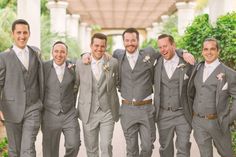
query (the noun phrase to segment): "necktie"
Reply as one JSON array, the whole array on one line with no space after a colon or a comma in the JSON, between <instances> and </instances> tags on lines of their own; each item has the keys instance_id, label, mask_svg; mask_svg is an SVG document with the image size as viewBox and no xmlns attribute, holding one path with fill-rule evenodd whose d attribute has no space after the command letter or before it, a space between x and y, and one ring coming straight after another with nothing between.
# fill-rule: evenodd
<instances>
[{"instance_id":1,"label":"necktie","mask_svg":"<svg viewBox=\"0 0 236 157\"><path fill-rule=\"evenodd\" d=\"M94 67L94 74L97 81L100 79L101 73L101 65L100 67L101 63L102 62L96 62L95 66Z\"/></svg>"},{"instance_id":2,"label":"necktie","mask_svg":"<svg viewBox=\"0 0 236 157\"><path fill-rule=\"evenodd\" d=\"M61 67L58 67L58 71L57 75L60 83L61 83L63 79L63 75L64 75Z\"/></svg>"},{"instance_id":3,"label":"necktie","mask_svg":"<svg viewBox=\"0 0 236 157\"><path fill-rule=\"evenodd\" d=\"M25 50L21 50L23 51L20 51L21 57L21 61L25 68L28 70L29 60L28 58Z\"/></svg>"},{"instance_id":4,"label":"necktie","mask_svg":"<svg viewBox=\"0 0 236 157\"><path fill-rule=\"evenodd\" d=\"M205 82L209 76L210 74L210 66L206 66L204 67L203 78L203 82Z\"/></svg>"},{"instance_id":5,"label":"necktie","mask_svg":"<svg viewBox=\"0 0 236 157\"><path fill-rule=\"evenodd\" d=\"M129 59L129 63L131 67L131 69L135 69L134 68L136 62L135 61L135 57L134 56L130 56Z\"/></svg>"}]
</instances>

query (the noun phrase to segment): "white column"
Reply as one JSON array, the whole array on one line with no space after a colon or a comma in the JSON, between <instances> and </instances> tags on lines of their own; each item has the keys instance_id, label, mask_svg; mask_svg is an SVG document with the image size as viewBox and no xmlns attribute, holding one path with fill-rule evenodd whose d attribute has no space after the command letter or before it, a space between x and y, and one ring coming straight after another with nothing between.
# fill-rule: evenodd
<instances>
[{"instance_id":1,"label":"white column","mask_svg":"<svg viewBox=\"0 0 236 157\"><path fill-rule=\"evenodd\" d=\"M80 15L78 14L73 14L71 15L67 15L66 18L66 24L67 22L66 29L67 35L68 35L75 38L77 41L79 38L79 32L78 34L79 30L79 21Z\"/></svg>"},{"instance_id":2,"label":"white column","mask_svg":"<svg viewBox=\"0 0 236 157\"><path fill-rule=\"evenodd\" d=\"M64 36L66 31L66 9L68 5L68 2L64 1L56 1L58 2L53 1L49 1L47 4L47 6L50 11L50 19L51 29L50 27L51 32L55 33L59 33L57 34Z\"/></svg>"},{"instance_id":3,"label":"white column","mask_svg":"<svg viewBox=\"0 0 236 157\"><path fill-rule=\"evenodd\" d=\"M86 48L87 47L86 44L87 44L86 41L87 43L86 36L86 29L87 23L80 23L79 31L80 39L79 41L82 53L86 52L87 51Z\"/></svg>"},{"instance_id":4,"label":"white column","mask_svg":"<svg viewBox=\"0 0 236 157\"><path fill-rule=\"evenodd\" d=\"M40 48L40 0L17 0L17 17L23 19L24 19L28 22L30 26L30 30L31 34L28 43L30 45L32 45L36 46Z\"/></svg>"},{"instance_id":5,"label":"white column","mask_svg":"<svg viewBox=\"0 0 236 157\"><path fill-rule=\"evenodd\" d=\"M212 24L216 24L215 23L218 17L227 13L228 12L236 11L236 1L234 0L209 0L208 3L209 11L209 15L210 21Z\"/></svg>"},{"instance_id":6,"label":"white column","mask_svg":"<svg viewBox=\"0 0 236 157\"><path fill-rule=\"evenodd\" d=\"M183 2L179 2L175 4L177 5L176 6L178 10L177 16L178 14L178 31L180 35L183 35L186 28L193 20L195 15L195 10L194 10L196 3L192 2L187 3Z\"/></svg>"},{"instance_id":7,"label":"white column","mask_svg":"<svg viewBox=\"0 0 236 157\"><path fill-rule=\"evenodd\" d=\"M90 50L91 37L92 29L91 27L87 27L86 30L86 46L85 44L86 48L85 46L85 51L89 52Z\"/></svg>"},{"instance_id":8,"label":"white column","mask_svg":"<svg viewBox=\"0 0 236 157\"><path fill-rule=\"evenodd\" d=\"M153 38L156 39L157 39L160 34L162 33L163 29L162 24L157 22L153 23L152 22L153 30Z\"/></svg>"}]
</instances>

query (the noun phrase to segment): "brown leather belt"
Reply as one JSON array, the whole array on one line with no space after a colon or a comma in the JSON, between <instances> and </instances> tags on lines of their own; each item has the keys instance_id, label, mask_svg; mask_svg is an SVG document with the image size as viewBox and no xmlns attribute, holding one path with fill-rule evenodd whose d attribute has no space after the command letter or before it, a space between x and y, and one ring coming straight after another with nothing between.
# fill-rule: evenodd
<instances>
[{"instance_id":1,"label":"brown leather belt","mask_svg":"<svg viewBox=\"0 0 236 157\"><path fill-rule=\"evenodd\" d=\"M123 98L122 103L122 104L136 106L144 106L142 105L152 104L152 99L145 100L139 101L134 101L124 100Z\"/></svg>"},{"instance_id":2,"label":"brown leather belt","mask_svg":"<svg viewBox=\"0 0 236 157\"><path fill-rule=\"evenodd\" d=\"M217 114L213 114L201 115L197 113L193 112L193 116L197 116L197 117L206 119L211 120L213 120L217 118Z\"/></svg>"}]
</instances>

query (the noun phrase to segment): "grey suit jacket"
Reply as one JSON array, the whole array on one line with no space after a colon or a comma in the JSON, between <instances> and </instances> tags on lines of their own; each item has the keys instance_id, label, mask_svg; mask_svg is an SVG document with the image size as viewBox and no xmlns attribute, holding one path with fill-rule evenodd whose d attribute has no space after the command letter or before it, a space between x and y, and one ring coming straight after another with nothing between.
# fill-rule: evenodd
<instances>
[{"instance_id":1,"label":"grey suit jacket","mask_svg":"<svg viewBox=\"0 0 236 157\"><path fill-rule=\"evenodd\" d=\"M3 111L4 117L7 121L16 123L20 122L23 118L26 106L26 99L25 86L23 74L21 67L21 65L14 51L10 47L10 49L4 52L0 53L0 96L1 94L0 101L0 110ZM31 68L31 64L33 64L30 60L29 65L29 71L34 70L32 71L38 70L39 78L35 78L39 80L40 90L40 100L39 104L42 104L44 90L44 86L43 69L41 60L38 53L38 49L37 48L28 46L30 53L37 56L37 57L39 64L39 69L33 69ZM43 105L39 106L34 106L37 108L43 107L41 106ZM32 110L34 109L36 108L32 108Z\"/></svg>"},{"instance_id":2,"label":"grey suit jacket","mask_svg":"<svg viewBox=\"0 0 236 157\"><path fill-rule=\"evenodd\" d=\"M236 118L236 72L228 67L222 63L219 66L220 70L216 77L218 80L216 95L216 109L219 123L223 131L229 130L229 126ZM201 66L205 66L203 61L195 66L190 78L188 85L187 92L189 109L191 116L193 113L193 105L195 93L194 80L194 78ZM218 75L222 75L222 77L218 78L219 77ZM230 102L232 102L231 106Z\"/></svg>"},{"instance_id":3,"label":"grey suit jacket","mask_svg":"<svg viewBox=\"0 0 236 157\"><path fill-rule=\"evenodd\" d=\"M83 123L87 123L89 118L91 108L92 94L92 73L91 64L87 65L83 64L82 60L78 60L76 64L76 71L77 83L79 86L79 96L77 108L78 115L80 119L81 119ZM103 72L105 73L107 88L108 101L111 106L111 111L114 121L118 121L119 117L119 101L117 93L116 84L117 86L118 68L118 64L116 59L112 58L110 60L106 60L104 57L104 65L108 65L109 63L109 67L105 68L103 68Z\"/></svg>"},{"instance_id":4,"label":"grey suit jacket","mask_svg":"<svg viewBox=\"0 0 236 157\"><path fill-rule=\"evenodd\" d=\"M192 116L190 113L187 102L187 85L193 68L194 67L184 61L182 57L180 57L180 61L179 65L184 65L179 67L181 70L178 71L180 72L179 79L179 98L180 102L183 107L184 113L186 119L189 123L191 125ZM163 59L163 57L160 57L157 61L157 63L155 67L154 84L154 104L156 108L156 112L155 121L158 121L158 118L160 109L161 89L161 78L162 70L164 70Z\"/></svg>"}]
</instances>

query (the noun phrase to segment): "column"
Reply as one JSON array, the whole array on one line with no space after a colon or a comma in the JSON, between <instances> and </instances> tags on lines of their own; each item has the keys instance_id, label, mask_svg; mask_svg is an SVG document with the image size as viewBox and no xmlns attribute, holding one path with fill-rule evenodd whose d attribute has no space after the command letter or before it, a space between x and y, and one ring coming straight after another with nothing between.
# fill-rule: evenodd
<instances>
[{"instance_id":1,"label":"column","mask_svg":"<svg viewBox=\"0 0 236 157\"><path fill-rule=\"evenodd\" d=\"M86 48L87 47L86 44L87 44L86 41L87 43L86 36L86 31L87 23L81 23L79 28L79 32L80 40L79 41L82 53L86 52L87 51Z\"/></svg>"},{"instance_id":2,"label":"column","mask_svg":"<svg viewBox=\"0 0 236 157\"><path fill-rule=\"evenodd\" d=\"M178 17L178 31L180 35L183 35L186 28L193 20L195 15L195 10L194 10L196 3L192 2L187 3L185 2L179 2L175 4L177 5L176 6L178 11L177 15Z\"/></svg>"},{"instance_id":3,"label":"column","mask_svg":"<svg viewBox=\"0 0 236 157\"><path fill-rule=\"evenodd\" d=\"M227 13L228 12L236 11L236 1L234 0L209 0L208 3L209 11L209 15L210 21L212 24L216 24L215 23L218 17Z\"/></svg>"},{"instance_id":4,"label":"column","mask_svg":"<svg viewBox=\"0 0 236 157\"><path fill-rule=\"evenodd\" d=\"M87 27L86 30L86 38L85 51L88 51L89 53L90 49L91 37L92 32L92 28L91 27Z\"/></svg>"},{"instance_id":5,"label":"column","mask_svg":"<svg viewBox=\"0 0 236 157\"><path fill-rule=\"evenodd\" d=\"M157 22L153 23L152 22L153 30L153 38L157 39L158 36L162 33L163 29L162 24Z\"/></svg>"},{"instance_id":6,"label":"column","mask_svg":"<svg viewBox=\"0 0 236 157\"><path fill-rule=\"evenodd\" d=\"M62 36L65 36L66 28L66 9L68 5L68 2L64 1L49 1L47 4L47 6L50 11L50 19L51 29L50 27L51 32L56 33L57 33Z\"/></svg>"},{"instance_id":7,"label":"column","mask_svg":"<svg viewBox=\"0 0 236 157\"><path fill-rule=\"evenodd\" d=\"M147 40L149 40L153 38L153 34L152 29L151 27L147 27L146 29L147 35Z\"/></svg>"},{"instance_id":8,"label":"column","mask_svg":"<svg viewBox=\"0 0 236 157\"><path fill-rule=\"evenodd\" d=\"M36 46L40 48L40 0L17 0L17 18L25 19L29 24L30 26L30 33L31 31L30 37L28 43L30 45Z\"/></svg>"},{"instance_id":9,"label":"column","mask_svg":"<svg viewBox=\"0 0 236 157\"><path fill-rule=\"evenodd\" d=\"M74 39L79 40L79 21L80 15L78 14L73 14L71 15L67 15L66 18L66 29L67 35L69 35L71 37L76 38Z\"/></svg>"}]
</instances>

